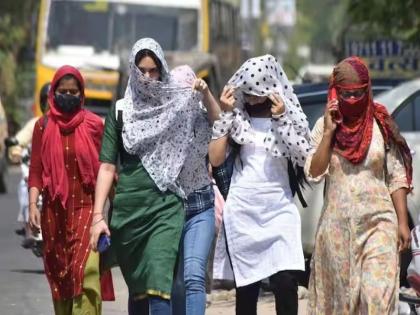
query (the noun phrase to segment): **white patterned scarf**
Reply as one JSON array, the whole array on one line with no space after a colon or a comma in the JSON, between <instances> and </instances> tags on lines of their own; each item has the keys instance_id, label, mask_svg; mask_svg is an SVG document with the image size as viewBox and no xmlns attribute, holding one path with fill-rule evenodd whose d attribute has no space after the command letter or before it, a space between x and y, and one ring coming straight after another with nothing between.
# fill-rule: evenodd
<instances>
[{"instance_id":1,"label":"white patterned scarf","mask_svg":"<svg viewBox=\"0 0 420 315\"><path fill-rule=\"evenodd\" d=\"M162 191L170 190L185 199L185 194L184 190L178 179L179 173L183 167L188 154L188 149L194 130L194 123L200 112L199 103L201 99L201 94L194 91L191 86L171 77L162 49L154 39L144 38L136 42L132 49L129 61L129 68L130 74L124 98L123 125L122 136L124 147L128 153L139 156L144 167L157 186ZM145 49L151 50L162 63L161 81L149 79L142 74L135 63L135 58L138 52Z\"/></svg>"},{"instance_id":2,"label":"white patterned scarf","mask_svg":"<svg viewBox=\"0 0 420 315\"><path fill-rule=\"evenodd\" d=\"M180 173L179 177L179 181L187 196L194 191L202 188L210 184L211 180L208 172L208 168L206 164L206 157L208 153L208 147L212 134L211 126L208 119L208 115L206 110L202 104L200 104L200 113L196 117L194 125L194 136L191 140L188 155L185 161L185 166ZM196 78L194 71L188 66L185 65L174 68L171 72L172 78L178 82L183 83L187 86L192 86Z\"/></svg>"}]
</instances>

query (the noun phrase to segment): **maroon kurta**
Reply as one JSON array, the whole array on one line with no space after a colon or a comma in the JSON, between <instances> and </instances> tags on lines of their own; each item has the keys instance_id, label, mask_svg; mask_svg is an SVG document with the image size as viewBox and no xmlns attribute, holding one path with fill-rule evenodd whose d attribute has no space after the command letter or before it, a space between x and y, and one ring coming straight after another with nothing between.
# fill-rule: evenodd
<instances>
[{"instance_id":1,"label":"maroon kurta","mask_svg":"<svg viewBox=\"0 0 420 315\"><path fill-rule=\"evenodd\" d=\"M44 259L45 271L52 291L53 299L69 299L81 294L85 265L90 252L89 241L90 237L89 230L92 220L94 191L87 191L82 187L79 169L75 151L75 132L67 134L61 134L62 145L64 154L64 162L69 185L69 199L64 210L59 200L52 201L48 192L43 190L43 205L41 215L41 222L44 245ZM29 181L29 187L36 187L41 191L43 186L42 179L42 166L41 147L44 121L42 117L36 124L34 129Z\"/></svg>"}]
</instances>

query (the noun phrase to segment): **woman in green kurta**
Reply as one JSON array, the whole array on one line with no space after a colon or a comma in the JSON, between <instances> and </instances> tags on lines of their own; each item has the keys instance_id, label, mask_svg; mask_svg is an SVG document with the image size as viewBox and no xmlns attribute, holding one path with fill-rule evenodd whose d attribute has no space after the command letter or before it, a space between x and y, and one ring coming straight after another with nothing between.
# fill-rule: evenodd
<instances>
[{"instance_id":1,"label":"woman in green kurta","mask_svg":"<svg viewBox=\"0 0 420 315\"><path fill-rule=\"evenodd\" d=\"M98 175L95 197L94 215L91 231L91 245L94 250L101 233L110 235L113 249L132 298L144 301L143 313L149 306L151 314L170 314L169 302L174 271L184 219L182 199L185 195L182 186L177 179L187 155L190 137L193 132L194 112L199 100L197 94L190 88L180 88L172 80L160 47L153 39L142 39L134 45L130 58L130 76L125 97L117 102L106 119L100 159L102 163ZM117 161L119 161L118 180L113 206L113 211L109 231L102 214L106 198L112 186L117 169Z\"/></svg>"},{"instance_id":2,"label":"woman in green kurta","mask_svg":"<svg viewBox=\"0 0 420 315\"><path fill-rule=\"evenodd\" d=\"M119 156L121 162L118 174L118 182L113 203L114 208L110 225L113 249L125 279L129 287L130 293L137 294L148 294L161 296L168 299L171 288L174 264L178 249L184 218L180 198L171 192L161 192L147 173L138 157L127 153L122 145L121 132L115 117L115 110L111 110L106 120L100 159L102 163L116 164Z\"/></svg>"}]
</instances>

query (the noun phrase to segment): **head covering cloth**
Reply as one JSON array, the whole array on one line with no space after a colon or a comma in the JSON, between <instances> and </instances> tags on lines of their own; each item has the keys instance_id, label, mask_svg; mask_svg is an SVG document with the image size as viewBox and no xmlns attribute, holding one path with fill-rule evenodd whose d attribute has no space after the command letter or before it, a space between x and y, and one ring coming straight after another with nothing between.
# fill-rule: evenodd
<instances>
[{"instance_id":1,"label":"head covering cloth","mask_svg":"<svg viewBox=\"0 0 420 315\"><path fill-rule=\"evenodd\" d=\"M184 81L180 81L171 75L164 57L163 50L157 42L150 38L143 38L136 42L132 49L129 61L129 78L123 101L124 102L122 139L125 150L129 153L138 156L149 175L161 191L171 190L180 196L185 198L185 193L178 177L185 163L193 136L195 119L200 112L199 103L202 95L192 89L192 82L190 86ZM155 80L145 77L135 63L136 54L145 49L152 51L160 61L162 65L160 80Z\"/></svg>"},{"instance_id":2,"label":"head covering cloth","mask_svg":"<svg viewBox=\"0 0 420 315\"><path fill-rule=\"evenodd\" d=\"M84 81L80 72L75 68L71 66L63 66L57 70L52 81L48 96L49 108L45 130L43 131L41 153L42 151L42 161L43 171L42 176L44 188L48 190L52 200L59 199L65 209L69 194L69 184L64 161L64 154L62 140L62 134L66 135L75 132L75 149L79 171L82 179L82 184L85 188L93 191L95 187L97 174L99 169L99 152L103 130L103 124L100 123L100 118L94 114L83 109L84 99ZM77 81L80 90L81 105L78 109L71 113L62 112L55 102L55 93L61 79L69 74Z\"/></svg>"},{"instance_id":3,"label":"head covering cloth","mask_svg":"<svg viewBox=\"0 0 420 315\"><path fill-rule=\"evenodd\" d=\"M366 157L372 138L374 120L376 120L382 132L386 146L389 146L391 141L396 144L404 162L408 184L411 188L412 178L412 159L410 150L405 140L399 131L398 127L384 106L373 101L373 96L371 86L371 82L368 69L362 60L359 57L353 56L343 60L334 67L333 73L330 79L329 90L329 98L331 97L333 88L337 90L339 95L341 90L350 90L365 89L365 94L353 104L347 102L343 98L338 97L340 111L343 116L343 122L338 125L335 134L334 151L345 158L353 164L361 163Z\"/></svg>"}]
</instances>

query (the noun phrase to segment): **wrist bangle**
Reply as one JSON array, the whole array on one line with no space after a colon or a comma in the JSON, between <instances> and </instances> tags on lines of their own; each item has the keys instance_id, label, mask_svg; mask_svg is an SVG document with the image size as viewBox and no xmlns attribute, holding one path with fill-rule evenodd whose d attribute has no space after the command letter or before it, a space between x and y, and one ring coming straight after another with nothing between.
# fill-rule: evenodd
<instances>
[{"instance_id":1,"label":"wrist bangle","mask_svg":"<svg viewBox=\"0 0 420 315\"><path fill-rule=\"evenodd\" d=\"M104 220L104 218L100 218L102 219L98 220L90 225L92 226L92 227L99 223L100 222Z\"/></svg>"}]
</instances>

